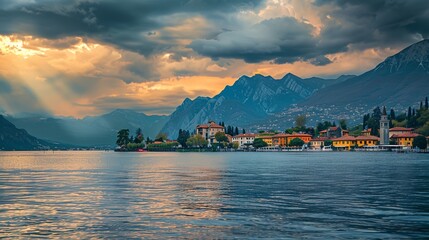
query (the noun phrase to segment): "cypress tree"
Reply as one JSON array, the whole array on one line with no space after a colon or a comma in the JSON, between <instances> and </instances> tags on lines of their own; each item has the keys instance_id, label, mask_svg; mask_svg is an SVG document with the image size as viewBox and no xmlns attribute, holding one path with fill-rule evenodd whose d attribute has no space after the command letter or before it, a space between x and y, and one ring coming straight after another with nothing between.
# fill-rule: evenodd
<instances>
[{"instance_id":1,"label":"cypress tree","mask_svg":"<svg viewBox=\"0 0 429 240\"><path fill-rule=\"evenodd\" d=\"M421 100L420 104L420 108L418 109L423 110L423 102Z\"/></svg>"},{"instance_id":2,"label":"cypress tree","mask_svg":"<svg viewBox=\"0 0 429 240\"><path fill-rule=\"evenodd\" d=\"M425 109L427 110L429 106L428 105L428 97L426 97L425 102Z\"/></svg>"},{"instance_id":3,"label":"cypress tree","mask_svg":"<svg viewBox=\"0 0 429 240\"><path fill-rule=\"evenodd\" d=\"M238 135L239 133L238 127L235 127L235 130L234 135Z\"/></svg>"},{"instance_id":4,"label":"cypress tree","mask_svg":"<svg viewBox=\"0 0 429 240\"><path fill-rule=\"evenodd\" d=\"M246 133L246 132L244 128L242 130L243 135L244 134Z\"/></svg>"},{"instance_id":5,"label":"cypress tree","mask_svg":"<svg viewBox=\"0 0 429 240\"><path fill-rule=\"evenodd\" d=\"M411 107L409 107L408 110L407 118L410 119L412 115L410 114L412 114Z\"/></svg>"},{"instance_id":6,"label":"cypress tree","mask_svg":"<svg viewBox=\"0 0 429 240\"><path fill-rule=\"evenodd\" d=\"M392 108L390 111L390 119L395 120L396 118L394 109Z\"/></svg>"}]
</instances>

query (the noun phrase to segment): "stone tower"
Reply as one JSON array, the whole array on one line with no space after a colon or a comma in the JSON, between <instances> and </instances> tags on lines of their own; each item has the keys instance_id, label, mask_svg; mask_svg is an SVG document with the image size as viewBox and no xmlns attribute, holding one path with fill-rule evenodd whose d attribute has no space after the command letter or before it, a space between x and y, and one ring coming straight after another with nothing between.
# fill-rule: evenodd
<instances>
[{"instance_id":1,"label":"stone tower","mask_svg":"<svg viewBox=\"0 0 429 240\"><path fill-rule=\"evenodd\" d=\"M380 121L380 145L388 145L389 143L389 121L387 116L386 109L384 106Z\"/></svg>"}]
</instances>

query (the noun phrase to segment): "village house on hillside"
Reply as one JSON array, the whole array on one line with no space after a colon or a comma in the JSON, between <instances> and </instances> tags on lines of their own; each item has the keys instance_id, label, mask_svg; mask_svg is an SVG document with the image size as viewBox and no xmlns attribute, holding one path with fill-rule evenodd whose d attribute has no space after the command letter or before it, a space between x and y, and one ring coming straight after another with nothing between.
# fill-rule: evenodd
<instances>
[{"instance_id":1,"label":"village house on hillside","mask_svg":"<svg viewBox=\"0 0 429 240\"><path fill-rule=\"evenodd\" d=\"M216 139L215 138L215 134L219 132L225 132L225 131L224 127L220 125L213 121L209 121L208 124L203 124L197 125L196 129L196 133L204 137L204 139L208 141L209 143L210 144L217 143Z\"/></svg>"}]
</instances>

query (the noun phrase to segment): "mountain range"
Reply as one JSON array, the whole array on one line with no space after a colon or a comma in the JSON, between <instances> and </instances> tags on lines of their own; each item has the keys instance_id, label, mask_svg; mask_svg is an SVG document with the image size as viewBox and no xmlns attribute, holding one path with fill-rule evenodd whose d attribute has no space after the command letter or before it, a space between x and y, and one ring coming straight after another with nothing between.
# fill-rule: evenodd
<instances>
[{"instance_id":1,"label":"mountain range","mask_svg":"<svg viewBox=\"0 0 429 240\"><path fill-rule=\"evenodd\" d=\"M23 128L37 138L84 146L113 146L117 130L124 128L128 128L132 134L138 127L142 128L144 135L153 139L158 132L165 132L172 140L177 137L179 129L183 129L193 131L198 124L207 122L208 120L221 121L228 125L248 128L249 130L268 129L282 130L286 127L290 127L296 115L305 114L311 119L310 124L320 120L338 120L344 117L352 123L360 122L362 115L372 110L374 106L385 105L389 107L400 106L407 107L420 101L429 95L429 40L423 40L408 47L377 65L375 68L358 76L350 75L345 75L335 79L326 79L315 77L304 79L290 73L279 79L275 79L270 76L255 75L251 77L242 75L232 86L226 86L220 93L213 97L198 97L192 100L187 97L170 116L150 116L130 110L120 109L100 116L88 117L81 119L45 117L38 117L16 118L8 115L7 119L19 128Z\"/></svg>"},{"instance_id":2,"label":"mountain range","mask_svg":"<svg viewBox=\"0 0 429 240\"><path fill-rule=\"evenodd\" d=\"M280 79L275 79L270 76L263 76L258 74L251 77L245 76L240 77L232 86L227 86L217 95L212 98L204 97L198 97L194 100L186 99L183 102L171 115L169 120L161 130L174 138L178 133L178 129L194 130L196 125L206 122L209 120L222 121L230 125L239 126L246 126L266 118L270 115L283 110L293 104L298 103L306 99L319 90L326 87L346 80L353 76L343 76L337 79L328 79L316 78L303 79L289 73Z\"/></svg>"},{"instance_id":3,"label":"mountain range","mask_svg":"<svg viewBox=\"0 0 429 240\"><path fill-rule=\"evenodd\" d=\"M111 147L115 145L117 131L121 129L129 129L131 136L137 128L141 128L145 137L153 138L157 135L168 119L168 116L161 116L155 115L149 116L143 113L136 112L132 110L120 109L103 115L91 117L86 117L82 119L45 117L37 117L15 118L7 115L7 119L18 127L26 129L30 134L39 138L74 145L90 147Z\"/></svg>"},{"instance_id":4,"label":"mountain range","mask_svg":"<svg viewBox=\"0 0 429 240\"><path fill-rule=\"evenodd\" d=\"M399 103L403 103L408 104L420 101L429 94L429 40L424 40L406 48L397 54L391 56L371 70L359 76L349 79L341 84L318 91L301 105L344 105L349 104L356 105L360 104L373 105L387 105L392 106Z\"/></svg>"}]
</instances>

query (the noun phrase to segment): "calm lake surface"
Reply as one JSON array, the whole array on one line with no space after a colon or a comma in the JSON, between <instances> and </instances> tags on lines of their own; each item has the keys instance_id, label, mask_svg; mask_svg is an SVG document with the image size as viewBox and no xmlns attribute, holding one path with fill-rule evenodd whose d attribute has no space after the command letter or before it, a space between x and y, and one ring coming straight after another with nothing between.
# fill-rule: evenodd
<instances>
[{"instance_id":1,"label":"calm lake surface","mask_svg":"<svg viewBox=\"0 0 429 240\"><path fill-rule=\"evenodd\" d=\"M429 238L429 154L367 153L197 153L130 153L94 152L0 152L0 237L13 238L39 237L44 238L186 238L309 238L313 239L350 238L392 238Z\"/></svg>"}]
</instances>

